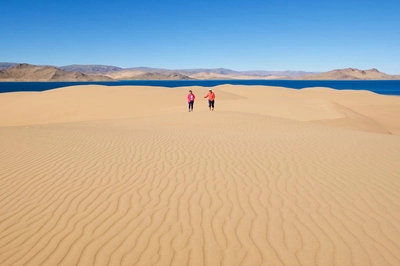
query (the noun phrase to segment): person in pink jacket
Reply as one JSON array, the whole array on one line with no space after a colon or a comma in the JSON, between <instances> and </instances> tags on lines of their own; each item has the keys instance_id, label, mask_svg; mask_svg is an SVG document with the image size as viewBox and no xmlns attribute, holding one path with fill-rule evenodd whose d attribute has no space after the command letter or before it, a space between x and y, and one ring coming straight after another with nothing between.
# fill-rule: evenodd
<instances>
[{"instance_id":1,"label":"person in pink jacket","mask_svg":"<svg viewBox=\"0 0 400 266\"><path fill-rule=\"evenodd\" d=\"M189 90L189 93L187 97L188 103L189 112L193 111L193 107L195 98L195 96L192 92L192 90Z\"/></svg>"}]
</instances>

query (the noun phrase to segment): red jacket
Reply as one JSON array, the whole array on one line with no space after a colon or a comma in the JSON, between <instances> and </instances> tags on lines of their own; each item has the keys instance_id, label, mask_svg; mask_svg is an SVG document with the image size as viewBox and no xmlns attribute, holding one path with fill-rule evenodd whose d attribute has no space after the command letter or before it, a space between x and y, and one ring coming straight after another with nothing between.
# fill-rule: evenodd
<instances>
[{"instance_id":1,"label":"red jacket","mask_svg":"<svg viewBox=\"0 0 400 266\"><path fill-rule=\"evenodd\" d=\"M215 99L215 95L214 92L208 92L208 94L203 98L207 98L211 101Z\"/></svg>"}]
</instances>

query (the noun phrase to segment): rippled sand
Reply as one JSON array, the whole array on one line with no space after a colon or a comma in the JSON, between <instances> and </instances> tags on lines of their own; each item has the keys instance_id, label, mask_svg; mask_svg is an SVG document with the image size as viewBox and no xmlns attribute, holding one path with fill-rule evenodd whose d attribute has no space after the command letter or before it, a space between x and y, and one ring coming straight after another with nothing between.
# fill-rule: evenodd
<instances>
[{"instance_id":1,"label":"rippled sand","mask_svg":"<svg viewBox=\"0 0 400 266\"><path fill-rule=\"evenodd\" d=\"M0 93L0 265L316 265L400 265L400 106L400 97L382 96L367 92L339 91L324 89L291 90L282 88L234 86L225 85L214 88L217 97L215 112L209 112L204 97L208 88L190 87L197 96L193 113L187 112L186 95L189 88L171 89L148 87L105 87L99 86L73 87L38 93Z\"/></svg>"}]
</instances>

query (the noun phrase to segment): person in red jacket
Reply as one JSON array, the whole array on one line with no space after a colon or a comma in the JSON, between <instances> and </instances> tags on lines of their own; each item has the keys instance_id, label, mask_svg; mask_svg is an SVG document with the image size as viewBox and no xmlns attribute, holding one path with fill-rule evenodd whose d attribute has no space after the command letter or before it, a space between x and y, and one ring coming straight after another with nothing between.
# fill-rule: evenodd
<instances>
[{"instance_id":1,"label":"person in red jacket","mask_svg":"<svg viewBox=\"0 0 400 266\"><path fill-rule=\"evenodd\" d=\"M204 98L208 98L209 109L210 111L214 111L215 94L212 90L213 89L209 89L209 91L207 95L205 96L204 97Z\"/></svg>"},{"instance_id":2,"label":"person in red jacket","mask_svg":"<svg viewBox=\"0 0 400 266\"><path fill-rule=\"evenodd\" d=\"M195 96L192 92L192 90L189 90L189 93L187 97L188 103L189 112L193 111L193 107L195 98Z\"/></svg>"}]
</instances>

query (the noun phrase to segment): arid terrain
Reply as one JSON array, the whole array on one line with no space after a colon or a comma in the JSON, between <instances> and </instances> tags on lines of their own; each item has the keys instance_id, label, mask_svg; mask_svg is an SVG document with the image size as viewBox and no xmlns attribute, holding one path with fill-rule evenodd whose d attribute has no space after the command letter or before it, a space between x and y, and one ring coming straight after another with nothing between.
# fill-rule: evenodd
<instances>
[{"instance_id":1,"label":"arid terrain","mask_svg":"<svg viewBox=\"0 0 400 266\"><path fill-rule=\"evenodd\" d=\"M0 265L338 265L400 265L400 98L363 91L339 91L323 88L296 90L276 87L223 85L212 88L216 95L215 111L209 111L205 97L208 88L194 86L171 89L161 87L123 86L92 86L69 87L41 92L0 93ZM189 88L196 96L193 112L188 112L186 98Z\"/></svg>"},{"instance_id":2,"label":"arid terrain","mask_svg":"<svg viewBox=\"0 0 400 266\"><path fill-rule=\"evenodd\" d=\"M173 70L154 68L141 67L131 68L121 68L113 66L97 65L73 65L61 67L45 66L37 66L25 64L5 63L0 63L0 81L96 81L119 80L219 80L258 80L284 79L307 80L393 80L400 79L400 75L391 75L381 72L376 69L365 70L361 70L353 68L341 69L325 72L285 71L236 71L222 68L214 69L193 69Z\"/></svg>"},{"instance_id":3,"label":"arid terrain","mask_svg":"<svg viewBox=\"0 0 400 266\"><path fill-rule=\"evenodd\" d=\"M26 64L19 64L7 69L0 70L0 81L111 81L112 79L108 77L101 75L89 74L85 74L78 72L67 72L57 68L47 66L43 67Z\"/></svg>"},{"instance_id":4,"label":"arid terrain","mask_svg":"<svg viewBox=\"0 0 400 266\"><path fill-rule=\"evenodd\" d=\"M353 68L348 68L344 69L339 69L326 72L318 74L302 76L297 79L308 80L400 80L400 75L389 75L385 73L378 71L377 69L361 70Z\"/></svg>"}]
</instances>

